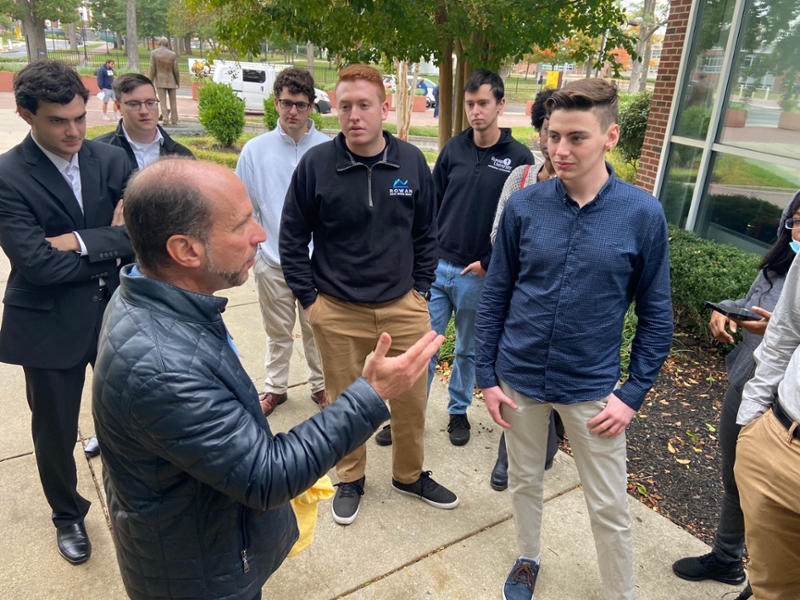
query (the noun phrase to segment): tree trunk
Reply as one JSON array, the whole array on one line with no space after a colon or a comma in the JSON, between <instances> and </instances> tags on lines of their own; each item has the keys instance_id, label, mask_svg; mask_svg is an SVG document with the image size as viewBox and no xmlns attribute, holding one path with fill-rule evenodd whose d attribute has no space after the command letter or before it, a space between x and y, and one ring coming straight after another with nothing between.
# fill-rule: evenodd
<instances>
[{"instance_id":1,"label":"tree trunk","mask_svg":"<svg viewBox=\"0 0 800 600\"><path fill-rule=\"evenodd\" d=\"M313 79L314 75L314 48L313 44L309 41L306 45L307 64L307 68Z\"/></svg>"},{"instance_id":2,"label":"tree trunk","mask_svg":"<svg viewBox=\"0 0 800 600\"><path fill-rule=\"evenodd\" d=\"M26 38L26 44L29 63L42 58L47 58L47 43L44 31L45 27L44 23L44 19L37 16L37 0L17 0L20 7L23 32Z\"/></svg>"},{"instance_id":3,"label":"tree trunk","mask_svg":"<svg viewBox=\"0 0 800 600\"><path fill-rule=\"evenodd\" d=\"M396 74L396 85L395 89L396 111L397 136L400 140L408 141L408 134L410 126L414 95L414 86L409 91L408 78L408 62L395 59L394 63ZM419 67L417 63L414 64L414 83L418 74Z\"/></svg>"},{"instance_id":4,"label":"tree trunk","mask_svg":"<svg viewBox=\"0 0 800 600\"><path fill-rule=\"evenodd\" d=\"M455 42L456 68L453 95L453 116L452 135L456 135L463 130L463 121L465 117L463 99L463 89L465 80L464 76L464 72L466 68L466 59L463 58L463 46L461 40L457 39Z\"/></svg>"},{"instance_id":5,"label":"tree trunk","mask_svg":"<svg viewBox=\"0 0 800 600\"><path fill-rule=\"evenodd\" d=\"M76 23L69 23L67 33L70 46L70 51L74 52L78 52L78 48L76 34Z\"/></svg>"},{"instance_id":6,"label":"tree trunk","mask_svg":"<svg viewBox=\"0 0 800 600\"><path fill-rule=\"evenodd\" d=\"M439 82L438 113L439 122L438 129L438 144L440 153L447 141L452 137L453 109L453 68L452 47L449 43L445 49L443 59L439 66Z\"/></svg>"},{"instance_id":7,"label":"tree trunk","mask_svg":"<svg viewBox=\"0 0 800 600\"><path fill-rule=\"evenodd\" d=\"M184 39L184 54L188 56L193 56L192 43L192 37L193 37L192 33L187 33Z\"/></svg>"},{"instance_id":8,"label":"tree trunk","mask_svg":"<svg viewBox=\"0 0 800 600\"><path fill-rule=\"evenodd\" d=\"M126 42L125 46L127 59L127 70L133 72L141 72L138 51L138 37L136 17L136 0L127 0L126 7Z\"/></svg>"},{"instance_id":9,"label":"tree trunk","mask_svg":"<svg viewBox=\"0 0 800 600\"><path fill-rule=\"evenodd\" d=\"M642 61L641 73L638 87L638 91L645 91L647 84L647 79L652 52L652 37L648 37Z\"/></svg>"}]
</instances>

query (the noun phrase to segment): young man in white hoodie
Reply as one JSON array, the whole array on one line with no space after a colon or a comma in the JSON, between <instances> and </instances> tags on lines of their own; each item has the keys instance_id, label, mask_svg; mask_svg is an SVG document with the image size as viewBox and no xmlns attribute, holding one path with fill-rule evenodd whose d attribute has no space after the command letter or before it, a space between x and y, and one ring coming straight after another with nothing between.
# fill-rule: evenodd
<instances>
[{"instance_id":1,"label":"young man in white hoodie","mask_svg":"<svg viewBox=\"0 0 800 600\"><path fill-rule=\"evenodd\" d=\"M314 146L331 141L329 137L316 129L310 117L315 95L313 78L308 71L293 67L279 72L274 84L274 103L280 117L275 129L251 140L244 146L236 167L236 175L243 181L254 208L255 217L267 233L267 240L260 245L253 271L258 291L262 319L267 336L265 389L259 398L263 412L268 415L280 404L286 401L290 361L294 339L293 329L299 313L305 354L309 369L308 379L311 386L311 399L323 409L327 404L321 366L312 331L304 311L285 282L279 259L278 236L285 196L296 166L305 153Z\"/></svg>"}]
</instances>

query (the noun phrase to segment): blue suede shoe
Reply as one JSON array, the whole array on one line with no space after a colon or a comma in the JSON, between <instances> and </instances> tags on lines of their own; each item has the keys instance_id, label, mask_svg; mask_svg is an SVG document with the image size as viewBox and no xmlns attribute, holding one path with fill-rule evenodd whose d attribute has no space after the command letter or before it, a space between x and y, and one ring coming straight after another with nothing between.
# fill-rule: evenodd
<instances>
[{"instance_id":1,"label":"blue suede shoe","mask_svg":"<svg viewBox=\"0 0 800 600\"><path fill-rule=\"evenodd\" d=\"M539 564L522 559L518 559L514 565L504 585L503 592L503 596L504 600L532 600L536 581L539 570Z\"/></svg>"}]
</instances>

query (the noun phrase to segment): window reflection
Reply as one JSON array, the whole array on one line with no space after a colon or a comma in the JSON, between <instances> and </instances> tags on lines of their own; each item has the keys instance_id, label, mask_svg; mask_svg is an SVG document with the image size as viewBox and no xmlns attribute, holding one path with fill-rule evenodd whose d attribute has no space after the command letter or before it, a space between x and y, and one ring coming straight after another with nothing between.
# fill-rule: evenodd
<instances>
[{"instance_id":1,"label":"window reflection","mask_svg":"<svg viewBox=\"0 0 800 600\"><path fill-rule=\"evenodd\" d=\"M698 140L705 140L708 131L712 106L719 86L725 51L729 41L731 22L735 0L711 0L698 3L696 23L693 34L693 41L682 88L681 107L676 120L674 134Z\"/></svg>"},{"instance_id":2,"label":"window reflection","mask_svg":"<svg viewBox=\"0 0 800 600\"><path fill-rule=\"evenodd\" d=\"M729 145L792 158L800 158L800 76L800 0L750 0L747 5L741 34L738 41L731 79L726 96L725 117L718 140Z\"/></svg>"},{"instance_id":3,"label":"window reflection","mask_svg":"<svg viewBox=\"0 0 800 600\"><path fill-rule=\"evenodd\" d=\"M668 222L684 228L688 214L697 179L702 149L674 143L670 147L670 153L667 165L667 174L660 197Z\"/></svg>"},{"instance_id":4,"label":"window reflection","mask_svg":"<svg viewBox=\"0 0 800 600\"><path fill-rule=\"evenodd\" d=\"M716 152L712 159L711 175L700 205L696 231L701 236L718 241L735 245L746 250L763 254L776 239L781 213L800 186L800 174L794 169L767 162Z\"/></svg>"}]
</instances>

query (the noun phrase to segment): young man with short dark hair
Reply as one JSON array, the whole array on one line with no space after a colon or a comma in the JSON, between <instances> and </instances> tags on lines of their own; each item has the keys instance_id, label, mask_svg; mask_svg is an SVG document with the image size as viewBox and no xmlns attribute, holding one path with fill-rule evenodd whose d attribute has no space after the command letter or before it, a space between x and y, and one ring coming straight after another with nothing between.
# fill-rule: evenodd
<instances>
[{"instance_id":1,"label":"young man with short dark hair","mask_svg":"<svg viewBox=\"0 0 800 600\"><path fill-rule=\"evenodd\" d=\"M436 225L432 177L421 151L381 129L389 113L382 78L376 69L365 65L353 65L340 71L336 91L341 132L332 143L311 148L297 167L286 197L280 232L280 257L287 284L306 310L320 354L328 397L333 400L356 378L382 331L392 336L391 354L399 354L431 328L425 298L433 281L436 258ZM437 508L450 509L458 506L458 497L432 479L430 471L423 471L426 382L422 376L409 391L390 401L396 437L392 454L392 489L418 498ZM333 519L344 526L353 522L357 515L365 484L366 448L363 444L340 461L336 468L340 481L332 506ZM314 239L314 254L309 258L308 243Z\"/></svg>"},{"instance_id":2,"label":"young man with short dark hair","mask_svg":"<svg viewBox=\"0 0 800 600\"><path fill-rule=\"evenodd\" d=\"M470 440L470 425L466 411L472 402L475 382L474 331L476 312L492 250L490 234L499 198L508 175L519 165L530 165L535 162L531 151L512 137L510 128L500 128L497 120L505 102L503 80L497 73L484 69L477 69L464 86L465 111L471 127L449 140L438 157L433 173L436 188L439 259L428 305L433 329L442 335L454 313L456 341L455 355L448 387L449 440L455 446L465 445ZM434 377L437 361L436 356L431 362L428 373L428 390Z\"/></svg>"},{"instance_id":3,"label":"young man with short dark hair","mask_svg":"<svg viewBox=\"0 0 800 600\"><path fill-rule=\"evenodd\" d=\"M315 96L313 78L308 71L292 67L283 70L276 77L273 88L273 103L280 117L275 129L252 139L245 144L236 167L236 174L244 183L253 206L256 219L267 233L267 240L260 245L253 271L258 293L263 325L267 336L264 391L259 398L263 412L268 415L288 399L289 369L293 349L295 321L299 318L305 355L309 370L310 398L323 409L327 403L322 369L312 330L302 306L287 285L283 274L279 252L279 229L284 203L294 170L307 151L315 146L332 141L329 137L316 129L310 116Z\"/></svg>"},{"instance_id":4,"label":"young man with short dark hair","mask_svg":"<svg viewBox=\"0 0 800 600\"><path fill-rule=\"evenodd\" d=\"M661 203L644 191L618 180L603 157L619 140L617 88L597 78L570 83L547 100L549 131L548 150L557 177L520 190L511 196L503 212L476 323L477 379L492 419L506 429L509 460L509 486L520 554L505 583L503 593L506 600L531 600L539 568L545 454L550 410L558 410L570 440L592 523L605 600L633 600L635 592L631 526L628 508L625 430L656 378L671 345L672 327L667 226ZM621 332L625 313L633 301L638 319L627 381L619 384Z\"/></svg>"},{"instance_id":5,"label":"young man with short dark hair","mask_svg":"<svg viewBox=\"0 0 800 600\"><path fill-rule=\"evenodd\" d=\"M128 73L118 77L114 83L115 106L122 116L116 131L99 136L96 141L118 146L125 150L133 167L140 169L155 161L161 156L176 155L194 158L192 152L186 147L174 141L158 123L159 102L156 97L156 91L151 80L142 74Z\"/></svg>"},{"instance_id":6,"label":"young man with short dark hair","mask_svg":"<svg viewBox=\"0 0 800 600\"><path fill-rule=\"evenodd\" d=\"M14 91L18 115L31 126L31 133L18 145L0 157L0 243L12 266L4 297L4 309L0 331L0 362L21 365L25 373L27 400L32 412L32 434L41 484L52 511L60 556L72 564L84 563L91 556L91 544L83 521L91 503L78 493L74 451L78 433L78 420L87 365L95 362L97 343L106 304L119 283L117 261L134 255L122 217L122 195L132 170L123 151L85 139L87 103L89 92L73 69L57 61L44 59L33 62L14 75ZM88 442L84 450L87 455L98 456L97 442Z\"/></svg>"}]
</instances>

